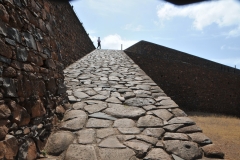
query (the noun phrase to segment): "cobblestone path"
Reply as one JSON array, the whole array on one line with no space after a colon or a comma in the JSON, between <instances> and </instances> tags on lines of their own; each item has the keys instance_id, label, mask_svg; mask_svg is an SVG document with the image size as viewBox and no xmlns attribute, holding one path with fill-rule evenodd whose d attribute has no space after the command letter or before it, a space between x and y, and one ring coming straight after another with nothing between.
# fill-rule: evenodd
<instances>
[{"instance_id":1,"label":"cobblestone path","mask_svg":"<svg viewBox=\"0 0 240 160\"><path fill-rule=\"evenodd\" d=\"M201 129L185 114L171 98L166 95L162 89L158 86L122 51L110 50L95 50L83 58L73 64L64 70L65 76L65 83L68 89L69 100L72 105L70 109L66 111L60 126L60 130L50 136L45 149L50 159L83 160L163 160L174 160L209 159L205 157L223 157L223 153L211 141L208 137L203 134Z\"/></svg>"}]
</instances>

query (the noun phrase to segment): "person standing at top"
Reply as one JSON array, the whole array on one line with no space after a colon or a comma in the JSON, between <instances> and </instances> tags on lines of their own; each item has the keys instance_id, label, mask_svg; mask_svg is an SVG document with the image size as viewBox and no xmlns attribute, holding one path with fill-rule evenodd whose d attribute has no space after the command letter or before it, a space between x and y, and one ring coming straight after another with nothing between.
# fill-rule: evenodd
<instances>
[{"instance_id":1,"label":"person standing at top","mask_svg":"<svg viewBox=\"0 0 240 160\"><path fill-rule=\"evenodd\" d=\"M99 36L97 42L98 42L98 46L97 49L100 48L101 50L101 41Z\"/></svg>"}]
</instances>

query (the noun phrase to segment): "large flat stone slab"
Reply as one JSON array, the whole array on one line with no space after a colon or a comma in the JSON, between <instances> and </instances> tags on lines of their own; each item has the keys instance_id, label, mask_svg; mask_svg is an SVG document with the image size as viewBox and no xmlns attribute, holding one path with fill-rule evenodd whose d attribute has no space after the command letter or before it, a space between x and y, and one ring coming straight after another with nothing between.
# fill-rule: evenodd
<instances>
[{"instance_id":1,"label":"large flat stone slab","mask_svg":"<svg viewBox=\"0 0 240 160\"><path fill-rule=\"evenodd\" d=\"M163 149L159 148L154 148L150 150L146 157L143 158L143 160L172 160L171 156L164 151Z\"/></svg>"},{"instance_id":2,"label":"large flat stone slab","mask_svg":"<svg viewBox=\"0 0 240 160\"><path fill-rule=\"evenodd\" d=\"M75 144L71 144L68 148L66 152L65 160L98 160L97 157L95 150L93 146L83 145Z\"/></svg>"},{"instance_id":3,"label":"large flat stone slab","mask_svg":"<svg viewBox=\"0 0 240 160\"><path fill-rule=\"evenodd\" d=\"M73 110L65 112L63 120L64 121L70 120L76 118L80 118L80 117L84 119L86 119L88 117L86 113L84 111L80 110Z\"/></svg>"},{"instance_id":4,"label":"large flat stone slab","mask_svg":"<svg viewBox=\"0 0 240 160\"><path fill-rule=\"evenodd\" d=\"M125 103L126 105L140 107L141 106L145 106L150 105L155 103L155 100L151 98L139 98L135 97L137 98L131 98L126 100Z\"/></svg>"},{"instance_id":5,"label":"large flat stone slab","mask_svg":"<svg viewBox=\"0 0 240 160\"><path fill-rule=\"evenodd\" d=\"M115 136L111 136L113 137L108 137L100 142L98 146L100 147L109 148L126 148L126 146L125 146L121 143L119 141Z\"/></svg>"},{"instance_id":6,"label":"large flat stone slab","mask_svg":"<svg viewBox=\"0 0 240 160\"><path fill-rule=\"evenodd\" d=\"M104 148L100 148L99 150L100 158L103 160L131 160L129 159L135 155L135 152L131 149L128 148L124 149L118 149Z\"/></svg>"},{"instance_id":7,"label":"large flat stone slab","mask_svg":"<svg viewBox=\"0 0 240 160\"><path fill-rule=\"evenodd\" d=\"M138 121L137 122L137 126L140 127L159 127L163 126L163 121L161 119L151 115L145 115L147 116L140 117Z\"/></svg>"},{"instance_id":8,"label":"large flat stone slab","mask_svg":"<svg viewBox=\"0 0 240 160\"><path fill-rule=\"evenodd\" d=\"M82 117L71 119L73 120L70 120L63 122L60 124L60 128L63 129L73 131L79 130L83 128L86 122L87 118L88 117L83 116Z\"/></svg>"},{"instance_id":9,"label":"large flat stone slab","mask_svg":"<svg viewBox=\"0 0 240 160\"><path fill-rule=\"evenodd\" d=\"M122 105L118 104L108 104L109 106L110 107L106 109L102 112L104 112L115 117L126 118L134 118L139 117L145 114L145 110L142 109L137 107L127 106Z\"/></svg>"},{"instance_id":10,"label":"large flat stone slab","mask_svg":"<svg viewBox=\"0 0 240 160\"><path fill-rule=\"evenodd\" d=\"M113 127L122 128L128 128L135 127L136 126L135 122L131 119L125 118L121 119L118 119L114 121Z\"/></svg>"},{"instance_id":11,"label":"large flat stone slab","mask_svg":"<svg viewBox=\"0 0 240 160\"><path fill-rule=\"evenodd\" d=\"M95 130L91 129L84 129L86 130L81 130L77 132L78 138L78 143L83 144L91 144L95 143L95 139L96 135Z\"/></svg>"},{"instance_id":12,"label":"large flat stone slab","mask_svg":"<svg viewBox=\"0 0 240 160\"><path fill-rule=\"evenodd\" d=\"M109 120L98 119L94 118L90 118L87 123L86 126L88 128L105 128L110 127L113 123L113 121Z\"/></svg>"}]
</instances>

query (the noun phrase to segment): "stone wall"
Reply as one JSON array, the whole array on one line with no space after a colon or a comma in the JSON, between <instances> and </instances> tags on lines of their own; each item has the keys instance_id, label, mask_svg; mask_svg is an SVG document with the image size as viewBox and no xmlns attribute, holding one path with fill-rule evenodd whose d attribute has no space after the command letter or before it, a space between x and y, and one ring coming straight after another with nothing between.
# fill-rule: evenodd
<instances>
[{"instance_id":1,"label":"stone wall","mask_svg":"<svg viewBox=\"0 0 240 160\"><path fill-rule=\"evenodd\" d=\"M182 109L194 111L200 111L214 113L230 114L233 115L240 116L240 70L194 56L175 50L145 41L141 41L125 50L126 53L164 90L166 94L174 100Z\"/></svg>"},{"instance_id":2,"label":"stone wall","mask_svg":"<svg viewBox=\"0 0 240 160\"><path fill-rule=\"evenodd\" d=\"M13 159L17 157L20 159L35 159L42 148L57 118L63 114L66 106L63 102L66 102L66 89L64 83L63 69L70 64L95 49L93 44L69 3L60 3L44 0L0 0L0 159Z\"/></svg>"}]
</instances>

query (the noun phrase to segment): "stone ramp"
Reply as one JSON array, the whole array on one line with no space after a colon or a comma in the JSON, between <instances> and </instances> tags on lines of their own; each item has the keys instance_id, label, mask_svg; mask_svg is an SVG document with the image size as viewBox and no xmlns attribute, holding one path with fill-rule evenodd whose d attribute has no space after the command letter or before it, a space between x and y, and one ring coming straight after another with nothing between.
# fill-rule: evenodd
<instances>
[{"instance_id":1,"label":"stone ramp","mask_svg":"<svg viewBox=\"0 0 240 160\"><path fill-rule=\"evenodd\" d=\"M64 70L65 78L65 83L68 89L67 91L69 100L72 105L69 108L65 113L62 121L57 132L53 133L48 140L45 149L48 159L85 160L182 160L222 158L224 155L218 147L214 145L208 137L203 134L201 129L185 114L173 100L165 94L163 90L152 81L123 51L113 50L95 50L73 64Z\"/></svg>"}]
</instances>

